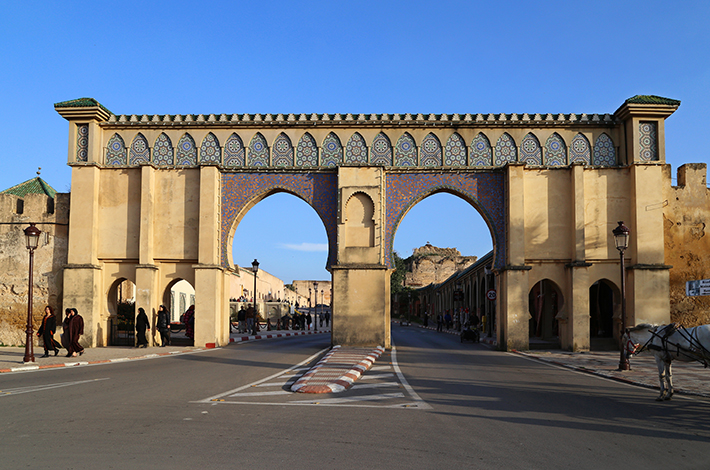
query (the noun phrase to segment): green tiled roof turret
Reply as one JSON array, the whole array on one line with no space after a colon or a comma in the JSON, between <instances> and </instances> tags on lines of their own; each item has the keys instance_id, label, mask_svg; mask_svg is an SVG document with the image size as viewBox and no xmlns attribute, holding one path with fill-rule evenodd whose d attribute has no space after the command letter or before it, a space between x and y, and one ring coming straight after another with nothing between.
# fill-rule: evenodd
<instances>
[{"instance_id":1,"label":"green tiled roof turret","mask_svg":"<svg viewBox=\"0 0 710 470\"><path fill-rule=\"evenodd\" d=\"M98 107L106 112L111 115L113 115L113 113L93 98L86 97L57 103L53 104L55 108L73 107Z\"/></svg>"},{"instance_id":2,"label":"green tiled roof turret","mask_svg":"<svg viewBox=\"0 0 710 470\"><path fill-rule=\"evenodd\" d=\"M24 197L29 194L44 194L51 198L55 198L56 191L42 179L40 177L36 177L0 192L0 194L12 194L20 197Z\"/></svg>"},{"instance_id":3,"label":"green tiled roof turret","mask_svg":"<svg viewBox=\"0 0 710 470\"><path fill-rule=\"evenodd\" d=\"M657 95L636 95L624 101L625 103L632 104L653 104L662 105L679 106L681 102L678 100L656 96Z\"/></svg>"}]
</instances>

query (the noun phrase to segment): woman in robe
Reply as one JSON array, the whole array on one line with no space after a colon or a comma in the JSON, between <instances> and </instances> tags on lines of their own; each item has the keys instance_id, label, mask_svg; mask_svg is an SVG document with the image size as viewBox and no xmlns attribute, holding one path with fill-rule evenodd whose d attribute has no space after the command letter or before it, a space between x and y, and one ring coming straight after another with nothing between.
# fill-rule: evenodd
<instances>
[{"instance_id":1,"label":"woman in robe","mask_svg":"<svg viewBox=\"0 0 710 470\"><path fill-rule=\"evenodd\" d=\"M83 354L84 348L79 343L80 338L84 331L84 320L78 313L77 308L71 308L72 315L69 321L70 343L70 356L75 357Z\"/></svg>"},{"instance_id":2,"label":"woman in robe","mask_svg":"<svg viewBox=\"0 0 710 470\"><path fill-rule=\"evenodd\" d=\"M148 318L143 308L138 308L138 314L136 320L136 324L137 340L138 348L147 348L148 341L146 335L146 331L149 327L149 323Z\"/></svg>"},{"instance_id":3,"label":"woman in robe","mask_svg":"<svg viewBox=\"0 0 710 470\"><path fill-rule=\"evenodd\" d=\"M44 355L41 357L48 357L50 349L54 351L55 357L58 354L60 345L54 338L54 334L56 329L56 319L53 308L50 306L46 306L45 310L45 314L42 320L42 324L38 330L37 335L43 337L44 349Z\"/></svg>"}]
</instances>

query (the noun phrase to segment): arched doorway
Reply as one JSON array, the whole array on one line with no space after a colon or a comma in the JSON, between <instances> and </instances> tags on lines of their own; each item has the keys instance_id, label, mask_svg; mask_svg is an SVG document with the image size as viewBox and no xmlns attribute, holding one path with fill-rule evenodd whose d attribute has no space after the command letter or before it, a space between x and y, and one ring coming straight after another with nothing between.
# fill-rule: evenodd
<instances>
[{"instance_id":1,"label":"arched doorway","mask_svg":"<svg viewBox=\"0 0 710 470\"><path fill-rule=\"evenodd\" d=\"M536 343L542 343L547 347L552 343L559 345L559 326L557 316L563 305L563 296L557 284L548 279L543 279L535 284L529 293L529 312L530 316L529 323L530 348L532 349Z\"/></svg>"},{"instance_id":2,"label":"arched doorway","mask_svg":"<svg viewBox=\"0 0 710 470\"><path fill-rule=\"evenodd\" d=\"M185 325L183 316L190 307L195 305L195 290L193 285L188 281L184 279L176 279L168 284L163 294L163 304L170 314L171 330L170 345L192 345L194 337L194 318L193 325L189 328Z\"/></svg>"},{"instance_id":3,"label":"arched doorway","mask_svg":"<svg viewBox=\"0 0 710 470\"><path fill-rule=\"evenodd\" d=\"M108 329L109 327L108 341L110 346L135 346L135 316L136 312L135 305L136 286L132 281L125 278L120 278L113 282L107 293L107 307L109 314Z\"/></svg>"},{"instance_id":4,"label":"arched doorway","mask_svg":"<svg viewBox=\"0 0 710 470\"><path fill-rule=\"evenodd\" d=\"M618 348L618 344L614 337L619 335L614 332L614 322L615 306L619 303L614 301L617 296L615 286L611 281L604 279L600 279L589 287L590 327L590 348L593 350L606 350Z\"/></svg>"}]
</instances>

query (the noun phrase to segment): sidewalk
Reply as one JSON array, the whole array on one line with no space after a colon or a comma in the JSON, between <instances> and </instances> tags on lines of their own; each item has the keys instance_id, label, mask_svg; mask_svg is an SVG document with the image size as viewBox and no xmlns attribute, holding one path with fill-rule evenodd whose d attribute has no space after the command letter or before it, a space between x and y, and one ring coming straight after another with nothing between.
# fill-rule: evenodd
<instances>
[{"instance_id":1,"label":"sidewalk","mask_svg":"<svg viewBox=\"0 0 710 470\"><path fill-rule=\"evenodd\" d=\"M121 346L86 348L82 356L66 358L66 349L61 349L56 357L52 351L48 358L42 358L44 351L41 346L34 346L34 352L35 362L26 364L23 362L25 347L0 347L0 373L82 366L93 364L101 364L151 358L202 351L211 348L187 346L173 346L140 348ZM256 335L245 335L234 333L230 335L230 344L256 340L270 339L311 334L330 334L330 328L319 329L317 333L313 331L285 330L262 331ZM177 339L186 337L182 334L172 334Z\"/></svg>"},{"instance_id":2,"label":"sidewalk","mask_svg":"<svg viewBox=\"0 0 710 470\"><path fill-rule=\"evenodd\" d=\"M618 351L602 351L570 352L557 349L543 350L511 351L516 354L573 370L608 378L614 380L660 391L658 372L654 356L645 354L630 358L631 371L618 371L620 355ZM686 363L680 362L672 362L672 373L674 392L689 395L706 397L710 398L710 369L706 369L703 365L697 362ZM494 347L497 343L494 338L482 337L480 341ZM453 330L445 330L441 332L458 336L460 332ZM426 327L426 329L436 331L436 327Z\"/></svg>"}]
</instances>

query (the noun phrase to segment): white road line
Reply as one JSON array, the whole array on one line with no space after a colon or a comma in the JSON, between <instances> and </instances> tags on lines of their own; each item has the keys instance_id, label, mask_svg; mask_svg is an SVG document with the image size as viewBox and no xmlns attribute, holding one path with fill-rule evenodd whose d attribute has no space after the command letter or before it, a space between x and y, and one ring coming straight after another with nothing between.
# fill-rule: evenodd
<instances>
[{"instance_id":1,"label":"white road line","mask_svg":"<svg viewBox=\"0 0 710 470\"><path fill-rule=\"evenodd\" d=\"M255 392L237 393L229 396L229 398L249 397L258 396L262 396L285 395L291 395L292 392L284 390L280 390L278 391L271 391Z\"/></svg>"},{"instance_id":2,"label":"white road line","mask_svg":"<svg viewBox=\"0 0 710 470\"><path fill-rule=\"evenodd\" d=\"M391 366L389 365L384 365L380 366L374 366L370 368L370 371L376 371L391 370Z\"/></svg>"},{"instance_id":3,"label":"white road line","mask_svg":"<svg viewBox=\"0 0 710 470\"><path fill-rule=\"evenodd\" d=\"M413 399L418 403L417 407L420 409L430 409L433 408L418 396L418 395L408 383L402 373L398 365L396 357L396 350L393 340L392 342L391 356L392 358L392 365L399 379L404 387Z\"/></svg>"},{"instance_id":4,"label":"white road line","mask_svg":"<svg viewBox=\"0 0 710 470\"><path fill-rule=\"evenodd\" d=\"M94 382L99 381L108 380L108 378L101 378L99 379L95 379L80 381L51 384L16 388L14 389L6 389L0 390L0 397L5 396L42 391L65 387L75 385Z\"/></svg>"},{"instance_id":5,"label":"white road line","mask_svg":"<svg viewBox=\"0 0 710 470\"><path fill-rule=\"evenodd\" d=\"M262 384L256 385L254 386L257 387L268 387L283 386L287 386L291 385L297 381L295 379L284 382L263 383Z\"/></svg>"},{"instance_id":6,"label":"white road line","mask_svg":"<svg viewBox=\"0 0 710 470\"><path fill-rule=\"evenodd\" d=\"M388 373L384 374L374 374L368 375L368 374L361 376L359 380L368 380L387 378L394 377L394 373Z\"/></svg>"},{"instance_id":7,"label":"white road line","mask_svg":"<svg viewBox=\"0 0 710 470\"><path fill-rule=\"evenodd\" d=\"M396 398L404 398L405 396L402 392L388 394L372 395L348 397L336 398L330 398L320 399L316 398L309 400L301 400L290 402L293 403L306 403L329 404L335 404L359 402L391 399Z\"/></svg>"},{"instance_id":8,"label":"white road line","mask_svg":"<svg viewBox=\"0 0 710 470\"><path fill-rule=\"evenodd\" d=\"M378 388L390 386L394 386L396 387L400 385L399 383L395 382L384 382L382 383L359 384L357 384L352 386L351 389L365 389Z\"/></svg>"},{"instance_id":9,"label":"white road line","mask_svg":"<svg viewBox=\"0 0 710 470\"><path fill-rule=\"evenodd\" d=\"M302 369L297 369L307 363L308 363L331 348L324 348L324 349L316 353L295 366L276 373L263 379L257 381L217 395L201 400L194 401L191 403L208 403L222 398L223 397L237 393L241 391L279 377L289 372Z\"/></svg>"}]
</instances>

